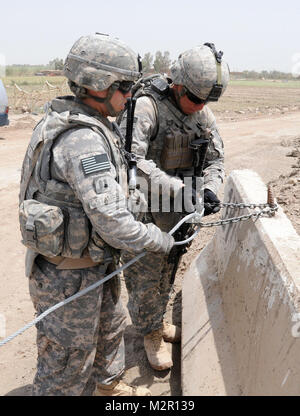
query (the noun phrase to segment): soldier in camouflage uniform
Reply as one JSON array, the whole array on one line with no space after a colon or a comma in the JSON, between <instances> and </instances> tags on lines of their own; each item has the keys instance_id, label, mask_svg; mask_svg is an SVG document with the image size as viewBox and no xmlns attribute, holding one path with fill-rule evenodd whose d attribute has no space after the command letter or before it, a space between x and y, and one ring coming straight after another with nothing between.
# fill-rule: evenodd
<instances>
[{"instance_id":1,"label":"soldier in camouflage uniform","mask_svg":"<svg viewBox=\"0 0 300 416\"><path fill-rule=\"evenodd\" d=\"M182 53L171 69L171 79L157 74L140 80L133 89L134 95L137 99L135 112L132 151L137 156L137 174L147 180L148 191L160 189L161 194L169 188L171 197L175 198L179 191L188 191L183 185L188 177L202 176L204 183L204 197L205 215L217 212L220 208L214 204L220 202L216 195L224 177L224 158L223 143L218 131L215 118L206 103L218 100L225 90L229 80L229 70L227 64L222 61L223 52L217 52L213 44L205 44ZM170 262L170 257L159 254L146 256L125 271L125 280L129 294L129 310L133 322L144 336L144 345L150 365L157 370L166 370L174 364L164 341L175 342L180 341L180 329L163 321L175 270ZM146 214L145 222L152 221L164 231L169 231L182 217L178 213L152 212ZM202 175L196 171L203 156L204 148L196 138L209 137L209 141ZM126 123L126 112L118 120L121 131L125 131ZM128 261L132 255L124 253L124 261ZM193 194L183 196L191 199Z\"/></svg>"},{"instance_id":2,"label":"soldier in camouflage uniform","mask_svg":"<svg viewBox=\"0 0 300 416\"><path fill-rule=\"evenodd\" d=\"M126 198L126 165L122 150L123 144L116 125L108 120L107 116L114 116L123 109L133 83L141 75L137 57L129 47L117 40L105 35L97 34L80 38L73 46L66 59L64 72L75 95L54 99L48 106L45 116L35 128L23 162L20 192L20 224L24 243L28 248L26 258L26 273L29 278L30 295L38 315L50 307L94 283L118 266L120 249L127 250L134 254L146 250L168 254L175 240L155 225L139 223L127 209ZM121 303L119 277L115 277L94 290L50 314L37 324L38 363L33 386L33 395L57 396L81 395L89 379L93 377L96 384L94 395L150 395L149 389L130 387L120 380L124 367L124 344L125 314Z\"/></svg>"}]
</instances>

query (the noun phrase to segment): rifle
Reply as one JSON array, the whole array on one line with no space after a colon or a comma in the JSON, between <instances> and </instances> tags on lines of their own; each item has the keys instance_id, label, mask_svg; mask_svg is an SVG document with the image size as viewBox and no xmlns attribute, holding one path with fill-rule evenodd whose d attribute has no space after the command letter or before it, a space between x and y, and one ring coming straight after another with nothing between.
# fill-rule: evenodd
<instances>
[{"instance_id":1,"label":"rifle","mask_svg":"<svg viewBox=\"0 0 300 416\"><path fill-rule=\"evenodd\" d=\"M125 144L126 158L128 162L129 169L128 172L128 176L129 192L133 192L136 188L136 182L137 164L136 157L132 152L131 154L132 142L133 125L134 119L134 114L136 102L136 98L128 98L126 103L127 115L126 135L125 140Z\"/></svg>"},{"instance_id":2,"label":"rifle","mask_svg":"<svg viewBox=\"0 0 300 416\"><path fill-rule=\"evenodd\" d=\"M194 170L193 182L193 187L196 192L196 178L201 176L203 171L206 158L207 151L212 137L210 129L202 129L203 133L200 137L198 137L190 143L190 147L195 151L196 159ZM170 280L170 284L174 283L175 278L178 266L182 256L187 252L187 248L191 245L192 242L188 243L189 244L178 246L174 246L171 250L169 254L167 262L171 265L172 269ZM193 234L194 230L194 225L189 223L184 223L173 235L175 241L182 241L188 238Z\"/></svg>"}]
</instances>

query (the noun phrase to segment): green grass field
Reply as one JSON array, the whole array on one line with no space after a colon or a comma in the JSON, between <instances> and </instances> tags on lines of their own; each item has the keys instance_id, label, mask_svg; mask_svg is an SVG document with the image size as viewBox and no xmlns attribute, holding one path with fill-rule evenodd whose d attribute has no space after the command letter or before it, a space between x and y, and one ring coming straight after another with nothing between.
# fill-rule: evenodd
<instances>
[{"instance_id":1,"label":"green grass field","mask_svg":"<svg viewBox=\"0 0 300 416\"><path fill-rule=\"evenodd\" d=\"M53 85L61 85L67 79L62 76L10 76L3 78L3 81L6 86L11 86L15 83L21 87L27 87L31 89L42 86L46 81ZM290 80L286 82L279 80L231 80L229 85L234 86L266 87L273 88L300 88L300 80Z\"/></svg>"},{"instance_id":2,"label":"green grass field","mask_svg":"<svg viewBox=\"0 0 300 416\"><path fill-rule=\"evenodd\" d=\"M27 86L29 91L30 90L31 90L41 86L47 81L52 85L60 85L64 83L66 79L65 77L61 76L11 76L3 78L4 85L7 86L12 86L16 84L21 87L24 87L25 91Z\"/></svg>"},{"instance_id":3,"label":"green grass field","mask_svg":"<svg viewBox=\"0 0 300 416\"><path fill-rule=\"evenodd\" d=\"M211 103L210 106L215 112L223 112L243 110L251 111L259 108L300 106L300 96L299 92L300 84L300 80L290 80L286 82L279 80L272 81L268 80L232 80L222 98L216 103ZM11 110L15 112L19 112L25 109L29 109L29 111L40 113L43 109L44 103L59 95L71 94L66 82L66 78L61 76L10 76L3 78L7 91ZM17 84L26 93L17 91L13 84ZM52 86L60 88L49 88L46 84L47 80Z\"/></svg>"},{"instance_id":4,"label":"green grass field","mask_svg":"<svg viewBox=\"0 0 300 416\"><path fill-rule=\"evenodd\" d=\"M300 88L300 80L289 80L286 82L280 80L232 80L231 79L230 84L230 85L234 87L237 86L260 87L265 88Z\"/></svg>"}]
</instances>

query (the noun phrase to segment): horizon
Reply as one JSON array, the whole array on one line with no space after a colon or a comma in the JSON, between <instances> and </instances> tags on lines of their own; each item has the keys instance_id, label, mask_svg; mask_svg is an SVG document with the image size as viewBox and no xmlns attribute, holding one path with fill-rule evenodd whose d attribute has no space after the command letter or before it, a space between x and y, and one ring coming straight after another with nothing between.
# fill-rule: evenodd
<instances>
[{"instance_id":1,"label":"horizon","mask_svg":"<svg viewBox=\"0 0 300 416\"><path fill-rule=\"evenodd\" d=\"M9 66L16 62L29 62L33 65L45 65L51 60L61 56L64 60L74 43L80 36L97 32L106 33L121 40L142 56L149 51L153 56L156 51L169 51L171 60L175 60L181 52L207 42L214 42L217 49L224 51L224 59L229 65L232 72L240 72L248 68L257 72L264 71L296 72L300 74L300 2L295 0L287 0L283 3L279 0L260 1L254 0L250 3L242 4L232 0L225 2L218 0L210 4L200 0L187 0L184 5L181 0L152 0L151 4L136 0L116 0L112 3L96 0L86 0L83 7L81 0L75 0L71 3L52 0L46 10L43 3L36 0L27 0L25 4L20 0L11 0L1 5L1 16L6 17L1 21L0 30L1 45L0 54Z\"/></svg>"},{"instance_id":2,"label":"horizon","mask_svg":"<svg viewBox=\"0 0 300 416\"><path fill-rule=\"evenodd\" d=\"M230 70L231 75L232 74L236 73L251 72L255 72L259 74L265 71L269 73L276 72L283 73L281 74L293 75L293 71L289 72L283 71L281 71L277 69L269 69L271 70L264 69L257 71L259 70L249 69L242 69L244 70L234 71ZM19 67L25 66L23 67L45 67L49 68L49 63L47 64L27 64L29 63L24 64L18 63L14 63L16 64L10 64L5 66L7 67L5 68L14 66ZM64 59L62 58L56 57L59 59ZM9 76L13 76L15 75L11 75ZM297 76L300 76L300 72L299 75Z\"/></svg>"}]
</instances>

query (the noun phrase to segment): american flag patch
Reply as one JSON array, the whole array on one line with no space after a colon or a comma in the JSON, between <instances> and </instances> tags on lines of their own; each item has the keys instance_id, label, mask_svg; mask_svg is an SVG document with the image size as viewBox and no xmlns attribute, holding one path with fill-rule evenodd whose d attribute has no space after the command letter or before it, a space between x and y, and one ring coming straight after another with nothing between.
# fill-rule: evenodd
<instances>
[{"instance_id":1,"label":"american flag patch","mask_svg":"<svg viewBox=\"0 0 300 416\"><path fill-rule=\"evenodd\" d=\"M106 170L110 170L110 164L107 153L102 153L104 154L100 154L82 159L81 161L83 169L85 176L98 172L104 171Z\"/></svg>"}]
</instances>

